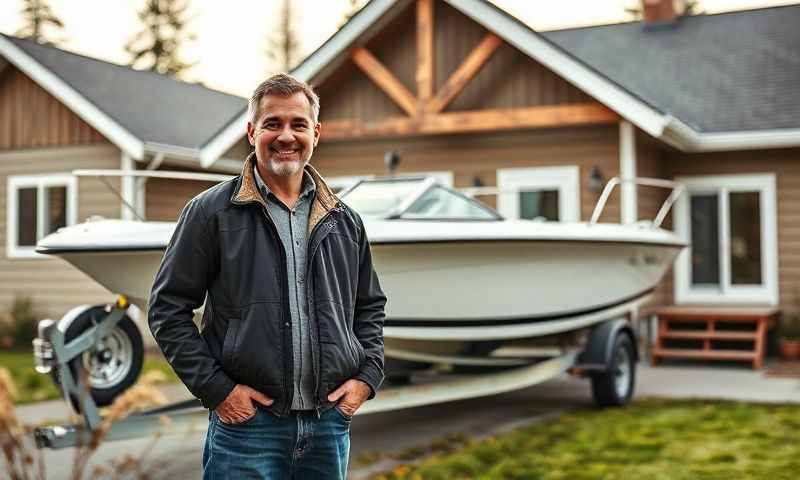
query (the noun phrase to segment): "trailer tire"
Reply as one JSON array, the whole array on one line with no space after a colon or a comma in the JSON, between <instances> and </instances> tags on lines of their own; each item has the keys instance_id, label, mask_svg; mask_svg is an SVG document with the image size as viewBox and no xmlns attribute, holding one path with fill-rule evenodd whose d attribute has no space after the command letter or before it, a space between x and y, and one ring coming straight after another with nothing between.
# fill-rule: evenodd
<instances>
[{"instance_id":1,"label":"trailer tire","mask_svg":"<svg viewBox=\"0 0 800 480\"><path fill-rule=\"evenodd\" d=\"M137 326L128 315L124 315L104 339L106 347L103 351L97 351L93 348L74 358L68 364L73 377L77 380L84 372L88 372L89 392L96 405L100 407L110 405L121 394L135 383L143 367L144 355L142 336ZM65 333L65 342L69 342L106 315L105 306L95 306L85 311L70 324ZM77 414L82 413L77 395L69 394L69 402ZM54 379L60 388L59 374L54 369ZM103 379L101 373L108 374ZM113 361L117 365L110 365Z\"/></svg>"},{"instance_id":2,"label":"trailer tire","mask_svg":"<svg viewBox=\"0 0 800 480\"><path fill-rule=\"evenodd\" d=\"M623 332L616 335L606 371L591 374L591 386L594 400L600 407L612 407L626 405L631 399L634 392L636 369L636 363L634 349L629 335Z\"/></svg>"}]
</instances>

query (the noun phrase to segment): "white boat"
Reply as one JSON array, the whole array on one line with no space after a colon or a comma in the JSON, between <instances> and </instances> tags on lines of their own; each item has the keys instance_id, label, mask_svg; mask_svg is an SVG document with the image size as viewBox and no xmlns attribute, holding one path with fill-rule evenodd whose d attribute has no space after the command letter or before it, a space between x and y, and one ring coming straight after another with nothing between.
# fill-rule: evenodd
<instances>
[{"instance_id":1,"label":"white boat","mask_svg":"<svg viewBox=\"0 0 800 480\"><path fill-rule=\"evenodd\" d=\"M425 364L441 362L455 364L510 365L526 361L496 354L499 347L585 329L606 319L628 315L646 301L685 244L677 235L658 226L675 195L671 196L656 221L629 225L597 223L598 209L590 222L566 223L503 219L497 212L470 197L421 177L362 181L341 194L344 201L362 215L372 249L373 261L388 300L385 330L387 357ZM175 223L113 220L94 220L62 229L38 242L37 251L63 258L113 292L124 295L145 311L152 282ZM607 187L598 206L600 211L611 190Z\"/></svg>"}]
</instances>

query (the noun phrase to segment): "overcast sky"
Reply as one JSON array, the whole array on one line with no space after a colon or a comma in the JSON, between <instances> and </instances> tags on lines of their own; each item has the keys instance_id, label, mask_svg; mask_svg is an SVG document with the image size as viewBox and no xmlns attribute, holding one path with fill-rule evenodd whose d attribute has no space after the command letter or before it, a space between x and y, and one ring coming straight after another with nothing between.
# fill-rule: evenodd
<instances>
[{"instance_id":1,"label":"overcast sky","mask_svg":"<svg viewBox=\"0 0 800 480\"><path fill-rule=\"evenodd\" d=\"M197 33L197 40L187 45L183 52L183 58L197 63L186 76L186 80L200 80L210 87L246 97L271 68L265 53L266 38L273 24L271 16L277 10L280 0L190 0L191 30ZM123 46L141 28L136 13L146 0L49 0L52 9L64 23L62 48L116 63L128 63ZM637 4L636 0L492 0L496 4L535 29L542 30L626 21L625 5ZM311 52L335 32L349 4L349 0L294 0L303 54ZM706 13L797 3L797 0L700 0ZM21 0L1 0L0 5L0 32L13 35L21 25Z\"/></svg>"}]
</instances>

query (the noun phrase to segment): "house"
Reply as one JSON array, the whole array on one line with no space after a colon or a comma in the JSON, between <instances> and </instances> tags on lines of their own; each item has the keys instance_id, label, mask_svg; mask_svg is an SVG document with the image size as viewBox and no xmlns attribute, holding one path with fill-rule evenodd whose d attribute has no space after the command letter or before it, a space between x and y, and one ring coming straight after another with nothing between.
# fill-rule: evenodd
<instances>
[{"instance_id":1,"label":"house","mask_svg":"<svg viewBox=\"0 0 800 480\"><path fill-rule=\"evenodd\" d=\"M239 173L243 153L235 149L219 153L212 169L201 168L200 158L203 147L229 118L238 117L246 106L246 99L186 83L153 73L134 70L10 36L0 35L0 250L0 312L7 311L16 296L30 296L38 313L58 318L75 305L111 302L115 298L105 289L63 261L34 253L35 241L58 228L97 216L133 219L174 220L186 201L211 183L171 181L162 179L74 177L71 172L76 169L150 170L159 169Z\"/></svg>"},{"instance_id":2,"label":"house","mask_svg":"<svg viewBox=\"0 0 800 480\"><path fill-rule=\"evenodd\" d=\"M800 131L800 56L800 5L696 16L677 16L672 0L645 2L645 21L538 33L485 0L373 0L292 72L317 87L321 97L322 139L312 161L338 187L365 176L385 174L384 155L394 152L400 155L399 173L429 173L456 187L495 186L504 192L495 204L505 216L563 221L587 220L608 178L641 176L682 180L688 187L666 222L693 244L655 293L655 304L775 305L794 311L794 291L800 284ZM56 260L25 258L34 239L55 226L95 214L131 216L130 210L93 179L82 179L77 187L61 174L76 168L176 168L234 172L249 147L244 136L245 100L10 38L0 36L0 56L5 59L0 76L0 174L9 180L0 184L0 230L6 250L0 258L0 306L19 290L32 293L56 313L76 303L108 300L108 294ZM120 185L124 196L146 219L174 217L180 205L203 185L149 181L142 187L130 180ZM629 223L653 218L668 192L627 183L613 193L600 220ZM31 115L30 105L35 105L47 115ZM21 210L36 199L38 210Z\"/></svg>"},{"instance_id":3,"label":"house","mask_svg":"<svg viewBox=\"0 0 800 480\"><path fill-rule=\"evenodd\" d=\"M398 172L434 172L459 187L494 186L517 193L500 195L497 206L505 216L557 220L588 220L605 181L617 175L625 179L641 176L681 180L689 187L666 222L691 243L655 294L655 304L779 305L785 310L796 310L794 291L800 284L800 96L796 87L800 84L800 4L711 15L679 16L672 0L645 2L645 21L537 33L485 0L374 0L293 71L296 75L315 85L321 96L322 138L313 162L328 177L336 180L385 173L384 153L395 152L402 158ZM669 192L628 183L613 194L600 221L634 222L652 218ZM232 122L209 142L210 151L223 151L241 140L244 117Z\"/></svg>"}]
</instances>

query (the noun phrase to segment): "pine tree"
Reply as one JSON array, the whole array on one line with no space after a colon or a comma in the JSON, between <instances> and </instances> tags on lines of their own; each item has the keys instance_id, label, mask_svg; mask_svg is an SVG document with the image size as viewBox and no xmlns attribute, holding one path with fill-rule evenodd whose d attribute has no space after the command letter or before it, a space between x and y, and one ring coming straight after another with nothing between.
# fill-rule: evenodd
<instances>
[{"instance_id":1,"label":"pine tree","mask_svg":"<svg viewBox=\"0 0 800 480\"><path fill-rule=\"evenodd\" d=\"M683 9L682 15L699 15L705 13L701 5L699 0L686 0ZM641 20L643 17L643 12L640 1L635 6L628 6L624 8L625 12L633 18L633 20Z\"/></svg>"},{"instance_id":2,"label":"pine tree","mask_svg":"<svg viewBox=\"0 0 800 480\"><path fill-rule=\"evenodd\" d=\"M346 24L368 1L366 2L363 0L349 0L347 10L346 10L342 19L339 24L338 28L340 28Z\"/></svg>"},{"instance_id":3,"label":"pine tree","mask_svg":"<svg viewBox=\"0 0 800 480\"><path fill-rule=\"evenodd\" d=\"M294 13L293 13L291 0L282 0L280 12L275 18L275 24L268 37L268 44L267 55L273 65L277 66L277 70L289 72L288 71L297 64L300 50L300 43L296 29Z\"/></svg>"},{"instance_id":4,"label":"pine tree","mask_svg":"<svg viewBox=\"0 0 800 480\"><path fill-rule=\"evenodd\" d=\"M137 14L145 28L138 33L126 44L125 49L131 58L128 64L134 68L152 71L173 76L178 76L195 64L185 62L180 58L179 51L181 46L184 42L193 40L197 37L192 33L187 31L187 25L190 20L186 18L186 11L188 7L188 0L146 0L145 7Z\"/></svg>"},{"instance_id":5,"label":"pine tree","mask_svg":"<svg viewBox=\"0 0 800 480\"><path fill-rule=\"evenodd\" d=\"M23 27L18 30L15 35L25 38L29 38L39 43L52 44L58 44L62 39L53 40L45 38L44 29L59 30L64 27L63 23L52 11L52 10L45 0L23 0L23 7L20 12L24 22Z\"/></svg>"}]
</instances>

